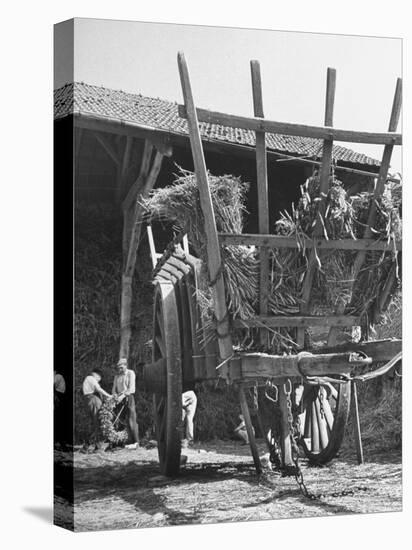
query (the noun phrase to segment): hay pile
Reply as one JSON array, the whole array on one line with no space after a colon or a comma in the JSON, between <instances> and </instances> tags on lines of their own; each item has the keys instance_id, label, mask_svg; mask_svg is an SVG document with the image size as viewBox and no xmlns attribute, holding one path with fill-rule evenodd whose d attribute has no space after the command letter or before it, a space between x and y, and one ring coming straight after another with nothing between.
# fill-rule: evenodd
<instances>
[{"instance_id":1,"label":"hay pile","mask_svg":"<svg viewBox=\"0 0 412 550\"><path fill-rule=\"evenodd\" d=\"M340 180L331 174L330 189L324 203L324 210L320 209L319 190L319 178L316 173L301 186L301 198L296 206L292 206L291 213L284 212L273 228L275 234L295 237L300 246L296 249L270 249L270 262L269 313L275 315L292 315L298 313L301 305L302 285L307 268L310 251L305 249L303 238L312 236L315 224L320 222L325 239L363 238L369 210L373 197L367 192L348 198ZM317 259L318 264L312 292L311 314L334 314L337 304L342 300L347 304L346 313L362 315L366 323L373 318L377 299L387 279L389 271L395 259L392 252L368 252L362 269L354 285L352 267L356 252L331 250L318 252ZM203 260L206 267L206 241L203 229L203 220L195 174L186 171L180 171L173 186L155 190L144 203L148 217L152 220L171 222L176 231L186 231L195 254ZM258 250L253 246L222 246L223 271L227 293L227 303L231 319L247 319L257 314L259 299L259 261ZM215 176L208 174L218 232L242 233L245 212L245 196L249 186L231 175ZM385 194L377 204L377 217L373 237L388 241L401 237L400 204L400 186L387 186ZM295 329L271 330L270 351L279 353L295 349ZM256 331L244 329L233 332L234 344L244 349L259 349L256 340ZM198 296L204 313L210 320L210 336L214 334L211 297L210 293Z\"/></svg>"}]
</instances>

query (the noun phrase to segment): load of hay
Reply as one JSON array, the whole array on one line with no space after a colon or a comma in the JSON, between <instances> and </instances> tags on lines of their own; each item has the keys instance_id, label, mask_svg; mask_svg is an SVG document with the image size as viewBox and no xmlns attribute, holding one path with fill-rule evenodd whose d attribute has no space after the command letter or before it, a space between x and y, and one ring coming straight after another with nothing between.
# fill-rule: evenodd
<instances>
[{"instance_id":1,"label":"load of hay","mask_svg":"<svg viewBox=\"0 0 412 550\"><path fill-rule=\"evenodd\" d=\"M309 251L304 248L304 238L312 236L315 225L320 222L326 239L363 238L373 194L365 192L348 198L341 182L332 174L323 212L319 209L319 176L315 173L301 186L301 197L296 206L291 205L291 211L282 214L272 230L275 234L295 237L300 247L293 249L270 249L269 313L275 315L298 315L301 306L302 284L307 270ZM317 268L312 290L310 314L334 314L337 305L343 301L346 305L345 313L362 316L366 327L375 317L377 300L388 277L390 269L397 260L396 253L386 251L368 252L359 276L353 281L353 262L357 252L342 250L317 251ZM148 217L153 220L171 223L174 230L187 232L192 251L203 260L206 278L206 240L203 228L203 218L195 174L180 170L173 185L155 190L144 202ZM223 246L222 254L227 303L231 319L248 319L258 314L259 294L259 251L253 246ZM209 181L218 232L242 233L248 185L232 175L216 176L209 174ZM377 202L377 215L372 238L388 241L401 239L400 201L400 186L387 185L384 196ZM269 349L273 353L291 352L295 349L296 330L283 328L270 331ZM244 329L232 332L235 344L242 349L263 349L257 344L256 331ZM211 291L198 296L204 315L209 319L210 337L214 334Z\"/></svg>"}]
</instances>

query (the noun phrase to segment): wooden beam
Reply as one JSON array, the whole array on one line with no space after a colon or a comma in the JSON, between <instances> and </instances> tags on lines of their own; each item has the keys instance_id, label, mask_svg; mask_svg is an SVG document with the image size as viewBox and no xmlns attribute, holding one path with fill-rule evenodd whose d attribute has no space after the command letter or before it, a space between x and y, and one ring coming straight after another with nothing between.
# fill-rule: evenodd
<instances>
[{"instance_id":1,"label":"wooden beam","mask_svg":"<svg viewBox=\"0 0 412 550\"><path fill-rule=\"evenodd\" d=\"M331 139L335 141L359 143L402 145L402 135L394 132L381 133L371 132L364 132L332 128L325 126L315 126L274 121L263 119L256 117L247 117L223 113L196 108L197 121L201 122L251 130L254 131L263 131L267 133L271 133L319 139ZM183 118L187 118L186 108L180 104L178 107L179 116Z\"/></svg>"},{"instance_id":2,"label":"wooden beam","mask_svg":"<svg viewBox=\"0 0 412 550\"><path fill-rule=\"evenodd\" d=\"M139 175L128 191L122 205L123 211L127 210L131 207L144 183L146 181L150 165L153 149L153 145L147 140L145 140L144 151L143 149L142 160Z\"/></svg>"},{"instance_id":3,"label":"wooden beam","mask_svg":"<svg viewBox=\"0 0 412 550\"><path fill-rule=\"evenodd\" d=\"M265 132L256 131L256 159L257 181L258 211L258 221L259 233L265 234L269 233L268 186L267 159L265 137ZM259 312L263 315L267 314L268 310L269 288L269 250L265 247L261 247L259 251L260 269L259 300ZM251 69L254 115L263 118L264 116L260 66L258 60L252 60L250 63ZM261 329L260 334L261 345L268 345L268 332Z\"/></svg>"},{"instance_id":4,"label":"wooden beam","mask_svg":"<svg viewBox=\"0 0 412 550\"><path fill-rule=\"evenodd\" d=\"M213 281L212 290L215 314L217 320L219 336L218 340L220 356L223 360L231 357L233 351L231 338L229 330L229 325L222 268L222 262L213 207L200 135L187 64L183 52L178 52L178 65L183 95L187 113L190 139L197 183L199 189L200 201L204 219L204 230L206 235L209 279ZM227 364L219 370L223 377L227 371Z\"/></svg>"},{"instance_id":5,"label":"wooden beam","mask_svg":"<svg viewBox=\"0 0 412 550\"><path fill-rule=\"evenodd\" d=\"M143 213L143 208L140 204L136 204L133 228L129 246L129 250L126 265L125 271L129 276L134 270L136 260L137 248L140 241L142 217ZM152 166L144 184L143 188L139 194L141 198L145 198L154 186L161 168L163 157L161 153L157 152L154 159Z\"/></svg>"},{"instance_id":6,"label":"wooden beam","mask_svg":"<svg viewBox=\"0 0 412 550\"><path fill-rule=\"evenodd\" d=\"M398 339L385 339L373 341L356 343L354 342L325 347L318 351L324 354L332 353L355 352L361 352L370 357L374 363L379 362L385 362L389 361L402 350L402 340ZM316 354L318 352L315 351L312 353Z\"/></svg>"},{"instance_id":7,"label":"wooden beam","mask_svg":"<svg viewBox=\"0 0 412 550\"><path fill-rule=\"evenodd\" d=\"M181 134L168 130L136 124L129 125L116 119L108 119L84 114L74 113L74 122L76 128L86 129L121 135L130 136L155 141L156 136L160 135L165 144L171 142L183 147L189 136L185 134ZM202 141L205 147L223 154L228 151L241 155L255 156L255 152L254 147L247 145L241 145L237 143L227 142L202 136ZM318 161L291 155L268 149L267 154L270 160L274 157L280 157L276 162L288 161L320 166L321 163ZM345 166L337 165L336 170L368 176L376 178L377 173L351 168ZM400 183L399 179L389 176L386 180ZM166 149L166 145L164 155L168 156Z\"/></svg>"},{"instance_id":8,"label":"wooden beam","mask_svg":"<svg viewBox=\"0 0 412 550\"><path fill-rule=\"evenodd\" d=\"M244 380L252 378L273 378L277 379L287 377L302 377L302 372L306 376L321 376L349 374L354 368L367 365L371 362L369 358L355 360L352 353L318 354L309 355L299 358L299 355L278 356L261 353L242 353L239 357L240 365L240 369L230 367L231 380L240 379ZM238 361L232 361L234 365Z\"/></svg>"},{"instance_id":9,"label":"wooden beam","mask_svg":"<svg viewBox=\"0 0 412 550\"><path fill-rule=\"evenodd\" d=\"M322 316L266 316L260 315L253 318L242 320L244 319L235 319L232 325L236 328L262 328L262 326L270 328L291 327L329 327L333 326L346 327L358 326L360 323L360 318L355 316L338 315Z\"/></svg>"},{"instance_id":10,"label":"wooden beam","mask_svg":"<svg viewBox=\"0 0 412 550\"><path fill-rule=\"evenodd\" d=\"M119 356L128 358L131 334L132 285L133 277L135 270L137 256L137 252L140 240L143 209L140 204L136 204L133 215L127 253L125 257L124 267L122 279L121 313L120 347ZM151 169L144 183L140 195L142 197L147 196L148 192L153 188L160 170L163 157L160 153L156 153ZM131 213L129 208L124 211L124 223L130 219Z\"/></svg>"},{"instance_id":11,"label":"wooden beam","mask_svg":"<svg viewBox=\"0 0 412 550\"><path fill-rule=\"evenodd\" d=\"M315 248L325 250L360 250L375 251L379 250L390 251L402 251L402 241L390 242L386 242L373 239L347 239L327 240L321 236L315 239L303 238L298 242L295 237L290 237L267 234L268 235L252 234L242 234L218 233L219 241L221 245L231 246L235 245L256 246L274 248Z\"/></svg>"},{"instance_id":12,"label":"wooden beam","mask_svg":"<svg viewBox=\"0 0 412 550\"><path fill-rule=\"evenodd\" d=\"M106 137L99 133L95 132L94 135L96 139L108 155L115 163L117 166L121 163L120 162L119 158L115 150Z\"/></svg>"}]
</instances>

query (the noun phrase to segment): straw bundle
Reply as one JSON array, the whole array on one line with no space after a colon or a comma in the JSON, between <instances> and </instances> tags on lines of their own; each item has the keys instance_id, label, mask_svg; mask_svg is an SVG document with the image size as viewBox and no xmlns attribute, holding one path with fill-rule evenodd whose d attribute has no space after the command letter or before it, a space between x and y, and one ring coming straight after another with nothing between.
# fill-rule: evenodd
<instances>
[{"instance_id":1,"label":"straw bundle","mask_svg":"<svg viewBox=\"0 0 412 550\"><path fill-rule=\"evenodd\" d=\"M276 315L292 315L300 312L302 285L307 268L309 253L304 246L304 237L311 237L316 224L321 224L323 236L328 239L353 238L363 238L369 211L373 198L370 193L364 193L348 198L341 182L331 175L329 192L322 205L319 196L319 176L315 173L301 188L301 198L295 208L292 204L291 214L285 211L275 225L274 232L279 235L294 236L300 246L296 249L270 249L270 264L269 313ZM346 304L346 312L372 318L376 302L395 259L392 252L368 252L362 269L354 283L353 278L353 263L357 253L352 251L332 251L317 251L317 269L313 285L311 301L311 313L318 314L333 313L342 301ZM203 220L195 174L181 170L174 185L154 191L144 204L150 219L172 222L174 229L187 232L191 244L196 254L206 263L206 241L203 229ZM223 269L229 313L232 319L247 319L258 314L259 290L259 254L254 246L226 246L222 248ZM209 174L209 181L218 232L241 233L243 228L243 217L246 212L244 204L248 185L233 176L226 175L217 177ZM378 239L399 239L401 234L401 223L399 213L400 200L399 189L388 186L384 196L377 203L377 216L373 236ZM280 329L271 331L270 350L278 353L294 349L295 330ZM257 349L256 332L243 329L233 333L235 343L243 347ZM210 320L211 338L214 333L211 296L209 291L198 296L199 302L204 313Z\"/></svg>"}]
</instances>

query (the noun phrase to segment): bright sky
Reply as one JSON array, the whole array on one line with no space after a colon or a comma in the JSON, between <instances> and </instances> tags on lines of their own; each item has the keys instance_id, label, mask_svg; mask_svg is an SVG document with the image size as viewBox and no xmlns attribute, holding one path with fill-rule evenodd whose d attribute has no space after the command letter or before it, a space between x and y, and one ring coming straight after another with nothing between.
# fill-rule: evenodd
<instances>
[{"instance_id":1,"label":"bright sky","mask_svg":"<svg viewBox=\"0 0 412 550\"><path fill-rule=\"evenodd\" d=\"M74 27L74 80L182 102L176 55L179 50L184 51L189 67L195 101L198 106L236 114L253 115L249 60L259 59L261 67L265 116L274 120L295 122L319 125L323 124L327 66L335 68L337 73L334 125L339 128L369 131L387 131L397 76L401 76L402 58L402 40L394 38L381 38L228 28L86 19L76 19ZM345 145L379 159L382 154L381 146ZM401 152L398 146L393 156L392 169L401 171ZM71 75L60 71L56 75L56 88L71 80Z\"/></svg>"}]
</instances>

